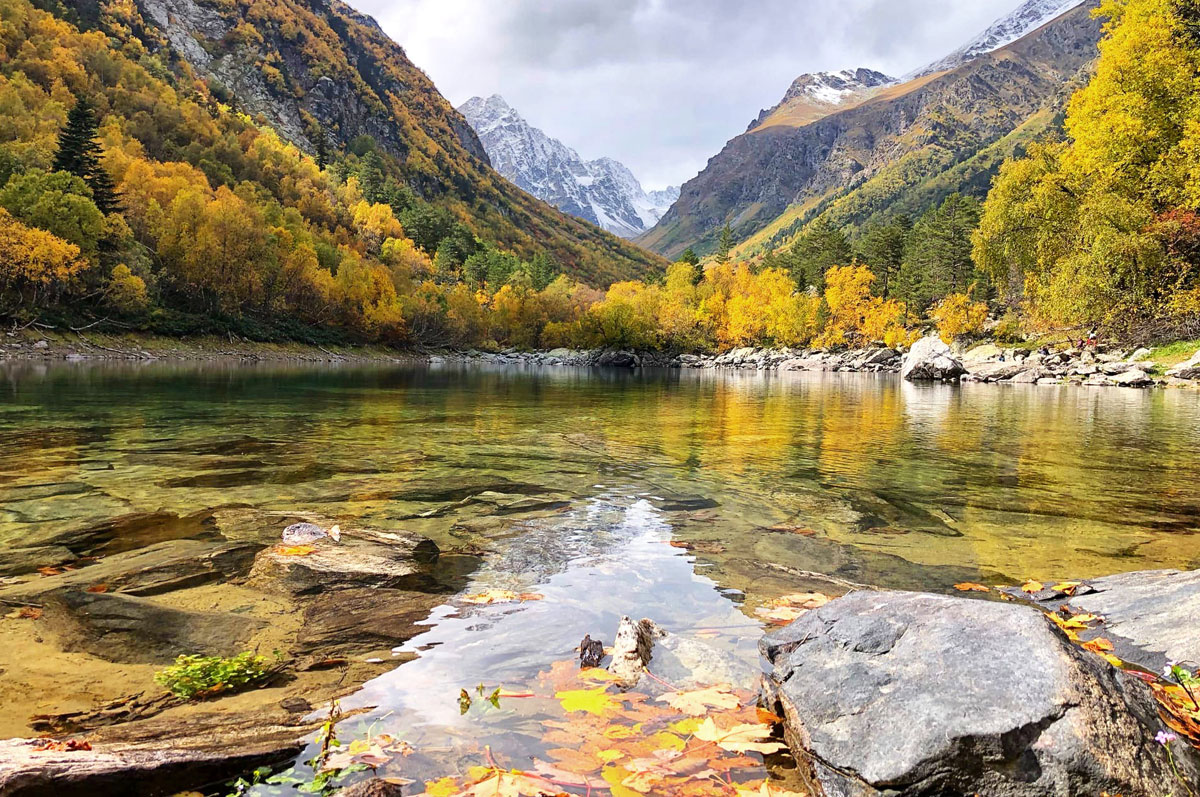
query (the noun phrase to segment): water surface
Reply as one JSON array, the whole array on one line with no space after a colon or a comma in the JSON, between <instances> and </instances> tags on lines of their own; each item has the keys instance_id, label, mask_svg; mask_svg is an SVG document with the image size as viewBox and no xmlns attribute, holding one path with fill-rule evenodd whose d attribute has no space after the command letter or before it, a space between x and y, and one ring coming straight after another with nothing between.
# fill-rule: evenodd
<instances>
[{"instance_id":1,"label":"water surface","mask_svg":"<svg viewBox=\"0 0 1200 797\"><path fill-rule=\"evenodd\" d=\"M0 554L86 529L101 556L179 537L212 538L249 515L267 526L293 514L428 535L447 551L467 551L480 560L460 594L498 588L544 595L544 601L476 608L450 598L426 620L429 629L396 653L418 655L369 684L344 707L378 706L358 721L396 734L423 752L405 765L406 777L427 778L464 763L483 741L515 767L537 752L538 701L460 715L456 695L469 684L530 684L590 633L609 640L621 614L650 617L755 666L760 604L781 594L822 587L818 574L860 584L949 591L956 582L1075 578L1139 569L1199 567L1200 395L1191 392L996 385L909 385L891 376L454 368L306 367L158 364L88 366L9 364L0 369Z\"/></svg>"}]
</instances>

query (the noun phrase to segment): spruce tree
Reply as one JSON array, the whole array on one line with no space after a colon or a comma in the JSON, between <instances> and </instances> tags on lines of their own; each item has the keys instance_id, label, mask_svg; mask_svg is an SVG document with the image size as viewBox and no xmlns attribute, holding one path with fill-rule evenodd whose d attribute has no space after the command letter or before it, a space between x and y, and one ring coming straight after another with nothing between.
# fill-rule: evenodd
<instances>
[{"instance_id":1,"label":"spruce tree","mask_svg":"<svg viewBox=\"0 0 1200 797\"><path fill-rule=\"evenodd\" d=\"M326 170L328 163L328 152L327 143L323 132L318 132L316 139L316 162L320 170Z\"/></svg>"},{"instance_id":2,"label":"spruce tree","mask_svg":"<svg viewBox=\"0 0 1200 797\"><path fill-rule=\"evenodd\" d=\"M120 211L119 198L111 178L100 164L101 147L98 141L98 126L91 104L84 98L80 96L69 113L67 123L59 137L58 148L53 167L55 171L64 171L82 178L92 190L94 204L105 214Z\"/></svg>"},{"instance_id":3,"label":"spruce tree","mask_svg":"<svg viewBox=\"0 0 1200 797\"><path fill-rule=\"evenodd\" d=\"M732 232L730 225L727 222L721 232L717 250L717 258L719 262L723 264L729 261L731 252L734 244Z\"/></svg>"}]
</instances>

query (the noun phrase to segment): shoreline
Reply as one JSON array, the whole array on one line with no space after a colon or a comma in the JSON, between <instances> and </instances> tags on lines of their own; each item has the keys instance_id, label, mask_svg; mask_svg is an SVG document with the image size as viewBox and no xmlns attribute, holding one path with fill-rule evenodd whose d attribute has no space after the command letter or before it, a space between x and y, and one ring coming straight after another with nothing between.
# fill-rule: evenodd
<instances>
[{"instance_id":1,"label":"shoreline","mask_svg":"<svg viewBox=\"0 0 1200 797\"><path fill-rule=\"evenodd\" d=\"M205 361L332 364L464 365L479 364L510 366L752 371L778 373L805 372L900 374L906 356L901 351L881 347L834 352L810 349L743 347L719 353L671 353L623 349L551 350L487 352L475 349L422 352L371 345L316 346L302 343L264 343L229 337L176 338L138 333L89 335L23 330L0 337L0 362L196 362ZM1167 387L1200 388L1200 350L1188 361L1156 362L1148 360L1149 350L1057 350L1044 354L1017 348L1003 348L986 341L951 355L962 367L958 376L940 381L1140 388Z\"/></svg>"}]
</instances>

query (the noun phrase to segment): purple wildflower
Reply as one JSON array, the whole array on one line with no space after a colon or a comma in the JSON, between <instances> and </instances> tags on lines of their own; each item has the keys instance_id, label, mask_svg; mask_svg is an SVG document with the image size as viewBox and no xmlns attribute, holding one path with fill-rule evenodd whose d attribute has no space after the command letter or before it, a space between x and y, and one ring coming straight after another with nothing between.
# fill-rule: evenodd
<instances>
[{"instance_id":1,"label":"purple wildflower","mask_svg":"<svg viewBox=\"0 0 1200 797\"><path fill-rule=\"evenodd\" d=\"M1156 742L1165 747L1179 738L1175 733L1167 731L1159 731L1155 738Z\"/></svg>"}]
</instances>

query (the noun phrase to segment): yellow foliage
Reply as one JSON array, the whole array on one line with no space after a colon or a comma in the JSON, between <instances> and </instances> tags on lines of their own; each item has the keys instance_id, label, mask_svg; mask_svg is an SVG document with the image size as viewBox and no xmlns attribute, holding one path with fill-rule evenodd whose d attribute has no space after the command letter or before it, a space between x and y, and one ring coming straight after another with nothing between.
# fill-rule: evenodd
<instances>
[{"instance_id":1,"label":"yellow foliage","mask_svg":"<svg viewBox=\"0 0 1200 797\"><path fill-rule=\"evenodd\" d=\"M981 333L987 320L988 312L986 304L972 301L968 295L960 293L948 295L931 311L930 316L936 323L941 339L948 344L962 337Z\"/></svg>"},{"instance_id":2,"label":"yellow foliage","mask_svg":"<svg viewBox=\"0 0 1200 797\"><path fill-rule=\"evenodd\" d=\"M42 230L28 227L15 219L5 210L0 209L0 293L6 293L12 289L20 290L26 286L43 287L61 287L89 266L81 257L79 247Z\"/></svg>"}]
</instances>

